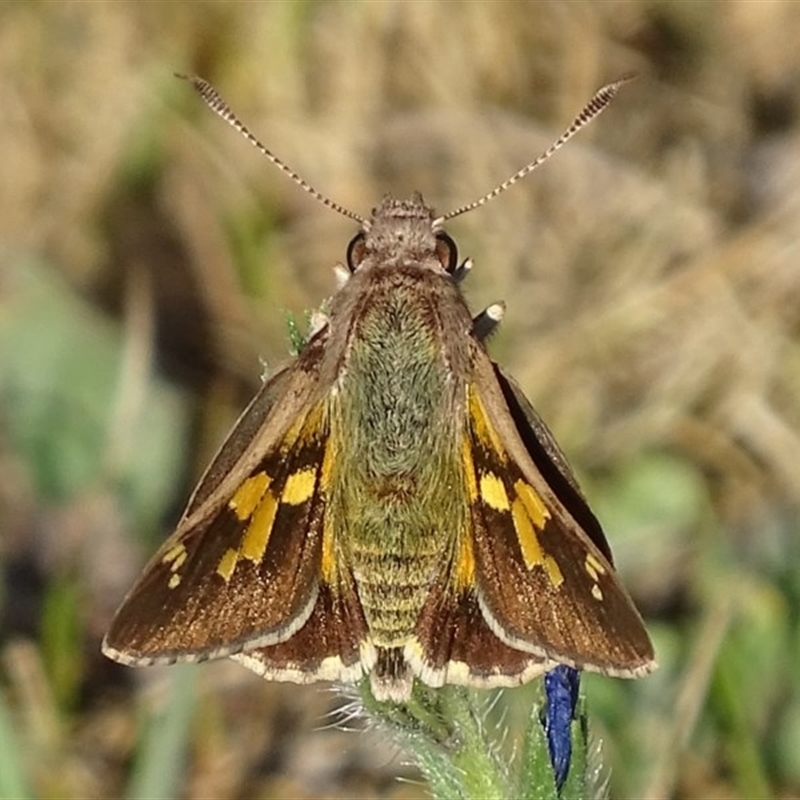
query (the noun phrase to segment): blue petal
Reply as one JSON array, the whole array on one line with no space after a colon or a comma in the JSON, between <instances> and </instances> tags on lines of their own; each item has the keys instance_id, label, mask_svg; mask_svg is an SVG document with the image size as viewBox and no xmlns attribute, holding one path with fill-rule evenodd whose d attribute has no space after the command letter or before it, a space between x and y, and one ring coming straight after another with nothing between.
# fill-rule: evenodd
<instances>
[{"instance_id":1,"label":"blue petal","mask_svg":"<svg viewBox=\"0 0 800 800\"><path fill-rule=\"evenodd\" d=\"M578 699L580 676L579 671L564 665L559 665L544 675L545 698L544 725L551 761L555 776L556 787L560 791L566 780L569 770L572 750L571 731L571 724L575 716L575 711Z\"/></svg>"}]
</instances>

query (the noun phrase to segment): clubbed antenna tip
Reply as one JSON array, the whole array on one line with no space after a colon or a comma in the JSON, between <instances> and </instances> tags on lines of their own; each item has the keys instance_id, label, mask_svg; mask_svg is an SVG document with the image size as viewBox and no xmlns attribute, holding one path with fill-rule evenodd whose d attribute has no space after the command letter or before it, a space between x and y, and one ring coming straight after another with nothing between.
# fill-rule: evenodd
<instances>
[{"instance_id":1,"label":"clubbed antenna tip","mask_svg":"<svg viewBox=\"0 0 800 800\"><path fill-rule=\"evenodd\" d=\"M628 83L637 76L633 73L629 73L599 89L584 107L560 137L539 156L489 192L477 200L460 207L440 217L434 222L434 226L438 226L447 221L484 205L506 190L533 171L569 141L573 136L601 113L611 102L624 84Z\"/></svg>"},{"instance_id":2,"label":"clubbed antenna tip","mask_svg":"<svg viewBox=\"0 0 800 800\"><path fill-rule=\"evenodd\" d=\"M239 119L218 92L205 80L197 76L191 76L175 73L176 77L190 82L208 107L234 128L243 136L271 162L282 171L301 188L325 206L357 222L363 226L367 224L364 218L328 198L313 187L260 142Z\"/></svg>"}]
</instances>

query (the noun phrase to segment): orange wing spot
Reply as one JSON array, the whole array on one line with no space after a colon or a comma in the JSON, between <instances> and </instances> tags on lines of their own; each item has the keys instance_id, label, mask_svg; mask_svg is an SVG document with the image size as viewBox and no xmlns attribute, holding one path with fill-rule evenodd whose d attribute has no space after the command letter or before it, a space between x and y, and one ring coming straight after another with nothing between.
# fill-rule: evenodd
<instances>
[{"instance_id":1,"label":"orange wing spot","mask_svg":"<svg viewBox=\"0 0 800 800\"><path fill-rule=\"evenodd\" d=\"M274 496L271 492L267 491L251 518L239 551L240 556L248 559L259 564L265 552L271 533L278 505Z\"/></svg>"},{"instance_id":2,"label":"orange wing spot","mask_svg":"<svg viewBox=\"0 0 800 800\"><path fill-rule=\"evenodd\" d=\"M534 566L543 564L545 560L545 554L538 539L535 525L530 516L527 506L521 498L517 497L512 503L511 510L513 521L523 558L528 569L532 569Z\"/></svg>"},{"instance_id":3,"label":"orange wing spot","mask_svg":"<svg viewBox=\"0 0 800 800\"><path fill-rule=\"evenodd\" d=\"M247 520L255 511L271 482L270 477L264 472L259 472L244 481L234 494L228 505L239 521Z\"/></svg>"}]
</instances>

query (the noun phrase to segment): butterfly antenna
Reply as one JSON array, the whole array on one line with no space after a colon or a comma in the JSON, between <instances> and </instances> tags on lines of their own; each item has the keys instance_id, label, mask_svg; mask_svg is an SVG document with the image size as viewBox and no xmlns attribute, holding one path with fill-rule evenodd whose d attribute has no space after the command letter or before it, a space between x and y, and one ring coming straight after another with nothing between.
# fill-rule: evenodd
<instances>
[{"instance_id":1,"label":"butterfly antenna","mask_svg":"<svg viewBox=\"0 0 800 800\"><path fill-rule=\"evenodd\" d=\"M176 73L176 77L189 81L208 107L240 133L272 163L284 173L303 190L313 197L323 205L365 226L367 222L363 217L331 200L313 187L260 142L239 119L219 93L205 80L197 76L189 76Z\"/></svg>"},{"instance_id":2,"label":"butterfly antenna","mask_svg":"<svg viewBox=\"0 0 800 800\"><path fill-rule=\"evenodd\" d=\"M629 74L599 89L560 137L554 142L539 156L489 192L477 200L456 209L435 220L433 224L437 227L446 221L454 218L484 205L506 190L533 171L562 147L578 132L602 112L612 101L622 86L635 78L634 74Z\"/></svg>"}]
</instances>

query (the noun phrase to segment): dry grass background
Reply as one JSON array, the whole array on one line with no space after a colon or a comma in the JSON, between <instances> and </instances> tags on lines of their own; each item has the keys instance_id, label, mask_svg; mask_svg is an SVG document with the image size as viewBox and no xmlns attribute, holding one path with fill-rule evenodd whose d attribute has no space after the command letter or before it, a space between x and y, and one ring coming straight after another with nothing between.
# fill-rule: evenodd
<instances>
[{"instance_id":1,"label":"dry grass background","mask_svg":"<svg viewBox=\"0 0 800 800\"><path fill-rule=\"evenodd\" d=\"M313 309L334 287L331 266L343 257L353 224L315 204L208 111L173 71L198 73L212 81L250 128L313 185L363 215L388 191L400 197L417 188L442 212L480 195L544 149L600 85L633 69L640 76L601 118L525 183L449 227L463 252L476 258L467 289L475 309L504 298L509 309L493 351L525 387L582 476L657 643L662 669L636 686L602 679L588 682L588 694L613 772L613 797L800 796L800 525L800 4L787 2L467 2L7 3L0 7L0 508L2 694L32 794L46 798L122 795L145 715L157 711L176 689L172 671L126 671L97 655L111 613L149 551L174 521L192 483L268 364L280 362L286 349L284 310ZM176 767L184 797L415 797L425 795L400 756L375 736L316 730L337 699L320 689L266 684L231 663L199 669L186 772Z\"/></svg>"}]
</instances>

